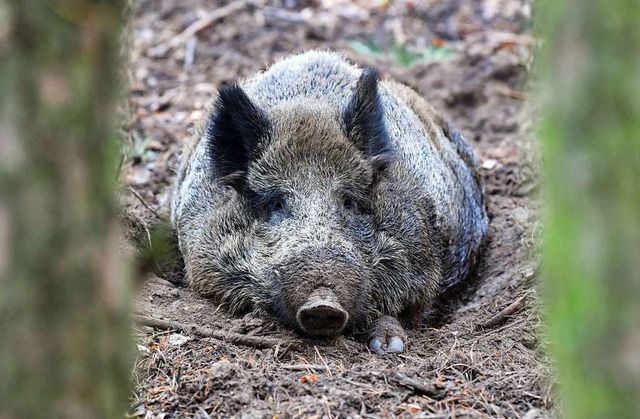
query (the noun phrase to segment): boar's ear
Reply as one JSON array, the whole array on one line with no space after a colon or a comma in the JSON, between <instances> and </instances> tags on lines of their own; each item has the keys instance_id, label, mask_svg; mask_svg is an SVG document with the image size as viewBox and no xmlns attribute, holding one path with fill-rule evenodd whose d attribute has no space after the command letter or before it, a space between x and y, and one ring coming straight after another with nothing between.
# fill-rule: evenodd
<instances>
[{"instance_id":1,"label":"boar's ear","mask_svg":"<svg viewBox=\"0 0 640 419\"><path fill-rule=\"evenodd\" d=\"M388 155L389 149L389 141L384 122L383 111L377 88L378 84L378 71L371 67L366 67L357 82L355 90L347 105L342 112L344 127L347 136L358 148L365 155L375 161L382 161L384 155Z\"/></svg>"},{"instance_id":2,"label":"boar's ear","mask_svg":"<svg viewBox=\"0 0 640 419\"><path fill-rule=\"evenodd\" d=\"M206 134L208 142L208 153L212 163L214 176L228 183L236 183L243 178L251 161L256 158L260 142L269 136L270 124L266 113L255 105L249 98L239 85L235 84L220 87L219 94L215 107L206 127Z\"/></svg>"}]
</instances>

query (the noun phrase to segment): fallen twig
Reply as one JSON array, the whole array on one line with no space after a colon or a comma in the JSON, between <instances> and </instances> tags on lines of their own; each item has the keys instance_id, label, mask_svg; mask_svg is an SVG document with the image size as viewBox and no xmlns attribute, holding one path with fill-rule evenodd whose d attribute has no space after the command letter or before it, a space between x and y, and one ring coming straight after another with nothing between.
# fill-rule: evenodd
<instances>
[{"instance_id":1,"label":"fallen twig","mask_svg":"<svg viewBox=\"0 0 640 419\"><path fill-rule=\"evenodd\" d=\"M515 34L510 32L496 31L492 31L482 31L480 32L488 37L491 42L504 44L509 43L527 46L530 47L535 47L538 42L537 38L527 35L519 34Z\"/></svg>"},{"instance_id":2,"label":"fallen twig","mask_svg":"<svg viewBox=\"0 0 640 419\"><path fill-rule=\"evenodd\" d=\"M475 330L483 330L490 329L499 325L506 320L507 317L517 312L524 307L524 304L526 299L526 295L521 297L484 323L475 325Z\"/></svg>"},{"instance_id":3,"label":"fallen twig","mask_svg":"<svg viewBox=\"0 0 640 419\"><path fill-rule=\"evenodd\" d=\"M297 12L292 12L275 7L266 7L263 12L266 20L280 20L287 23L299 24L306 23L306 21L302 14Z\"/></svg>"},{"instance_id":4,"label":"fallen twig","mask_svg":"<svg viewBox=\"0 0 640 419\"><path fill-rule=\"evenodd\" d=\"M232 2L225 6L216 9L190 25L180 33L167 42L156 47L156 48L161 49L175 48L185 43L189 39L208 27L220 20L246 7L252 3L246 0L238 0Z\"/></svg>"},{"instance_id":5,"label":"fallen twig","mask_svg":"<svg viewBox=\"0 0 640 419\"><path fill-rule=\"evenodd\" d=\"M176 330L194 334L199 336L212 338L237 345L253 347L261 349L276 347L279 344L288 346L288 348L298 350L303 350L305 346L302 342L298 341L273 338L256 336L250 336L237 333L214 330L201 326L190 324L183 324L176 322L161 320L140 315L135 315L134 318L136 323L140 325L147 326L162 330Z\"/></svg>"},{"instance_id":6,"label":"fallen twig","mask_svg":"<svg viewBox=\"0 0 640 419\"><path fill-rule=\"evenodd\" d=\"M500 95L514 99L520 100L524 100L528 97L527 96L525 92L515 90L507 88L501 88L496 88L495 91Z\"/></svg>"},{"instance_id":7,"label":"fallen twig","mask_svg":"<svg viewBox=\"0 0 640 419\"><path fill-rule=\"evenodd\" d=\"M128 188L133 195L140 201L142 205L150 211L156 216L158 220L162 220L163 219L156 210L149 205L144 199L133 187L129 186Z\"/></svg>"},{"instance_id":8,"label":"fallen twig","mask_svg":"<svg viewBox=\"0 0 640 419\"><path fill-rule=\"evenodd\" d=\"M329 377L332 377L332 373L331 370L326 361L322 356L319 351L317 347L318 346L314 346L315 351L317 355L323 363L329 375Z\"/></svg>"},{"instance_id":9,"label":"fallen twig","mask_svg":"<svg viewBox=\"0 0 640 419\"><path fill-rule=\"evenodd\" d=\"M427 396L434 399L440 399L444 396L444 391L440 389L436 388L436 386L432 384L430 385L423 384L400 373L396 372L389 376L390 379L403 386L412 389L416 394L423 395Z\"/></svg>"},{"instance_id":10,"label":"fallen twig","mask_svg":"<svg viewBox=\"0 0 640 419\"><path fill-rule=\"evenodd\" d=\"M297 364L293 365L279 365L278 367L285 370L300 371L311 371L315 372L317 370L321 370L325 369L325 365L303 364Z\"/></svg>"},{"instance_id":11,"label":"fallen twig","mask_svg":"<svg viewBox=\"0 0 640 419\"><path fill-rule=\"evenodd\" d=\"M340 380L361 388L367 389L369 391L375 391L375 388L370 384L358 382L348 379L344 377L340 377Z\"/></svg>"}]
</instances>

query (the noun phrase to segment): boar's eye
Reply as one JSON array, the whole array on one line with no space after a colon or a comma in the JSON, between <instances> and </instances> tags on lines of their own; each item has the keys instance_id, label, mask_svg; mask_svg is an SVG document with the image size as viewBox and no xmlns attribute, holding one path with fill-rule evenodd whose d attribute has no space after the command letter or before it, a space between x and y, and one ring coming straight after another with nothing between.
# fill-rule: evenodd
<instances>
[{"instance_id":1,"label":"boar's eye","mask_svg":"<svg viewBox=\"0 0 640 419\"><path fill-rule=\"evenodd\" d=\"M342 203L344 208L348 210L356 210L357 208L357 204L355 200L350 197L344 197Z\"/></svg>"},{"instance_id":2,"label":"boar's eye","mask_svg":"<svg viewBox=\"0 0 640 419\"><path fill-rule=\"evenodd\" d=\"M360 203L353 197L346 195L342 197L342 206L345 210L356 213L361 213L362 209Z\"/></svg>"},{"instance_id":3,"label":"boar's eye","mask_svg":"<svg viewBox=\"0 0 640 419\"><path fill-rule=\"evenodd\" d=\"M284 211L285 207L284 198L283 200L281 197L277 197L272 199L267 203L267 210L270 212L280 212Z\"/></svg>"},{"instance_id":4,"label":"boar's eye","mask_svg":"<svg viewBox=\"0 0 640 419\"><path fill-rule=\"evenodd\" d=\"M271 195L263 197L261 201L260 206L262 215L265 220L277 221L285 217L289 214L289 208L286 200L284 196L280 195Z\"/></svg>"}]
</instances>

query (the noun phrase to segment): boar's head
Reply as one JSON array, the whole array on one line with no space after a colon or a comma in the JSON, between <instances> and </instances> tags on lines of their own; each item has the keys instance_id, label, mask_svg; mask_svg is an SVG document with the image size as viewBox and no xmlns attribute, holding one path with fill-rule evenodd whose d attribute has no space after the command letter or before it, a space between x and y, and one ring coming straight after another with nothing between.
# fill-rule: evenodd
<instances>
[{"instance_id":1,"label":"boar's head","mask_svg":"<svg viewBox=\"0 0 640 419\"><path fill-rule=\"evenodd\" d=\"M377 72L365 68L348 102L342 109L305 99L293 99L272 107L267 111L255 105L239 85L222 87L206 132L214 180L233 192L243 204L240 210L249 212L250 225L243 240L242 254L250 268L243 274L253 276L256 282L268 288L252 299L286 325L312 335L334 336L346 329L354 329L366 319L374 305L370 300L376 242L372 200L376 183L389 161L388 137L384 126L382 110L377 90Z\"/></svg>"}]
</instances>

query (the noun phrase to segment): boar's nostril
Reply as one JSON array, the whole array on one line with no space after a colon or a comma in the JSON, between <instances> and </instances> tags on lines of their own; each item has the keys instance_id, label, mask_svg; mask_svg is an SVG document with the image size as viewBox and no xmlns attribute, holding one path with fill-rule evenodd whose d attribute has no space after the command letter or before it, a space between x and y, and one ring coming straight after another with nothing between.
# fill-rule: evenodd
<instances>
[{"instance_id":1,"label":"boar's nostril","mask_svg":"<svg viewBox=\"0 0 640 419\"><path fill-rule=\"evenodd\" d=\"M335 336L339 334L347 323L348 315L341 307L337 307L322 305L311 307L304 307L299 310L297 315L297 319L300 326L305 332L312 335L329 336Z\"/></svg>"},{"instance_id":2,"label":"boar's nostril","mask_svg":"<svg viewBox=\"0 0 640 419\"><path fill-rule=\"evenodd\" d=\"M339 334L346 322L348 317L347 313L340 308L330 306L320 305L313 307L306 307L301 309L298 314L298 320L303 330L311 334L329 336L333 336Z\"/></svg>"},{"instance_id":3,"label":"boar's nostril","mask_svg":"<svg viewBox=\"0 0 640 419\"><path fill-rule=\"evenodd\" d=\"M312 335L329 336L335 336L339 334L345 326L348 320L348 314L341 306L332 290L325 288L320 288L312 293L305 303L297 312L297 320L303 331Z\"/></svg>"}]
</instances>

